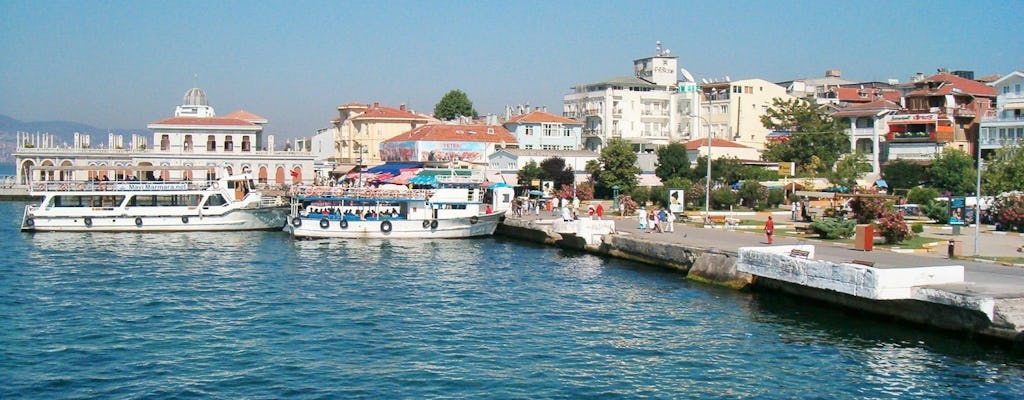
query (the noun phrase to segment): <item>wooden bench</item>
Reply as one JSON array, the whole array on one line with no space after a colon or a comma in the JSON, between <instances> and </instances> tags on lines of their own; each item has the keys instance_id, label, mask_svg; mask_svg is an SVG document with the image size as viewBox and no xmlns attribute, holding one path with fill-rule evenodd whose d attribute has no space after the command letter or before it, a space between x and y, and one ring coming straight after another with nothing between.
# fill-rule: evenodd
<instances>
[{"instance_id":1,"label":"wooden bench","mask_svg":"<svg viewBox=\"0 0 1024 400\"><path fill-rule=\"evenodd\" d=\"M849 263L861 265L869 267L874 267L875 263L876 262L871 261L859 260L853 260Z\"/></svg>"},{"instance_id":2,"label":"wooden bench","mask_svg":"<svg viewBox=\"0 0 1024 400\"><path fill-rule=\"evenodd\" d=\"M796 249L792 249L789 255L792 257L797 257L807 259L809 256L810 252L805 250Z\"/></svg>"}]
</instances>

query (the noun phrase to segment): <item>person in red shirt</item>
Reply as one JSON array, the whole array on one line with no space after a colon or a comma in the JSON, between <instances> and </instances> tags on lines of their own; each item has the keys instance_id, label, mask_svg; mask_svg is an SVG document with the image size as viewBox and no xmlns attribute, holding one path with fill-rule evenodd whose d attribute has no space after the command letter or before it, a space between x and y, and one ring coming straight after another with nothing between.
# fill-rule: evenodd
<instances>
[{"instance_id":1,"label":"person in red shirt","mask_svg":"<svg viewBox=\"0 0 1024 400\"><path fill-rule=\"evenodd\" d=\"M768 245L773 243L774 223L772 216L768 216L768 218L764 227L764 231L767 236Z\"/></svg>"},{"instance_id":2,"label":"person in red shirt","mask_svg":"<svg viewBox=\"0 0 1024 400\"><path fill-rule=\"evenodd\" d=\"M604 210L602 204L603 203L598 203L596 207L596 211L597 219L601 219L603 215Z\"/></svg>"}]
</instances>

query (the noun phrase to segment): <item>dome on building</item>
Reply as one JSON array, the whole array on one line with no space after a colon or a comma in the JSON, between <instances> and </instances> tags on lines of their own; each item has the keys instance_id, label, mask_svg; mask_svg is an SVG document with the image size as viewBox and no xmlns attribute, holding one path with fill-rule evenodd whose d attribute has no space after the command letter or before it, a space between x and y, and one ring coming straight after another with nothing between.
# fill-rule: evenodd
<instances>
[{"instance_id":1,"label":"dome on building","mask_svg":"<svg viewBox=\"0 0 1024 400\"><path fill-rule=\"evenodd\" d=\"M192 88L185 94L184 98L183 105L206 106L208 105L206 93L202 89L198 88Z\"/></svg>"}]
</instances>

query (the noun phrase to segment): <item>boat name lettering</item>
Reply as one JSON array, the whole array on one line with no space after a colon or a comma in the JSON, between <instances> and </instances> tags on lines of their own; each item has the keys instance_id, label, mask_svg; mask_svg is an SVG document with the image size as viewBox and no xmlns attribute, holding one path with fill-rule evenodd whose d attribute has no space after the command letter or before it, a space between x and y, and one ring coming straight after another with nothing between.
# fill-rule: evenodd
<instances>
[{"instance_id":1,"label":"boat name lettering","mask_svg":"<svg viewBox=\"0 0 1024 400\"><path fill-rule=\"evenodd\" d=\"M188 190L188 184L182 183L119 183L114 185L115 190L122 191L155 191L178 190Z\"/></svg>"}]
</instances>

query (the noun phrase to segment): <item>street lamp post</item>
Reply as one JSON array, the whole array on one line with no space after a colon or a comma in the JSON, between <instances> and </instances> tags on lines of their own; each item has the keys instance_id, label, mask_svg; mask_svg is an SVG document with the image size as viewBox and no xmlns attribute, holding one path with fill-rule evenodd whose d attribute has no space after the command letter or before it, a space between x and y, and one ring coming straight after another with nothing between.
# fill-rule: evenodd
<instances>
[{"instance_id":1,"label":"street lamp post","mask_svg":"<svg viewBox=\"0 0 1024 400\"><path fill-rule=\"evenodd\" d=\"M707 161L706 184L705 213L705 222L710 218L710 203L711 181L711 163L712 137L711 126L707 119L698 115L692 115L689 117L694 117L703 121L706 125L707 137Z\"/></svg>"},{"instance_id":2,"label":"street lamp post","mask_svg":"<svg viewBox=\"0 0 1024 400\"><path fill-rule=\"evenodd\" d=\"M981 220L980 216L981 206L981 171L982 167L981 144L981 132L979 127L976 136L977 168L976 180L975 203L974 219L975 225L974 248L974 256L978 256L979 252L978 248L979 244L980 228ZM975 119L981 111L977 101L977 97L972 94L965 92L958 88L953 88L952 92L958 94L963 94L972 98L972 103L975 110Z\"/></svg>"}]
</instances>

